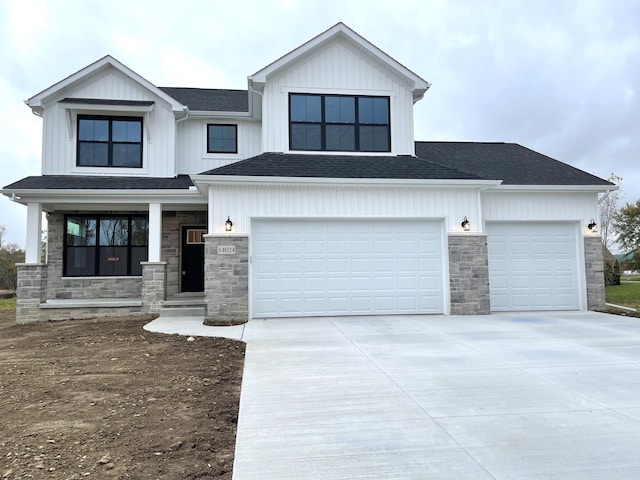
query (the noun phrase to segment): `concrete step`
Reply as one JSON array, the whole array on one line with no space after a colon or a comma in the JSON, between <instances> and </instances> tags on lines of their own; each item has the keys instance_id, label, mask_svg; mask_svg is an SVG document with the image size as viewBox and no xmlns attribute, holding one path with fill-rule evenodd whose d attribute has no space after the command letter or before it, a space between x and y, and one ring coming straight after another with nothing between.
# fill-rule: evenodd
<instances>
[{"instance_id":1,"label":"concrete step","mask_svg":"<svg viewBox=\"0 0 640 480\"><path fill-rule=\"evenodd\" d=\"M160 309L159 316L162 317L176 317L197 316L204 317L205 313L205 309L203 305L181 305L179 306L173 305L171 306L165 306Z\"/></svg>"}]
</instances>

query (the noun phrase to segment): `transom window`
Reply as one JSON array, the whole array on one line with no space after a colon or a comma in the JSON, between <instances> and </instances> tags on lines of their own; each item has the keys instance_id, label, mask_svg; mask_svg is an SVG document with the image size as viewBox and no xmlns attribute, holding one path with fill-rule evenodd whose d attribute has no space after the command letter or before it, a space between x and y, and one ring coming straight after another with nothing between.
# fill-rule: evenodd
<instances>
[{"instance_id":1,"label":"transom window","mask_svg":"<svg viewBox=\"0 0 640 480\"><path fill-rule=\"evenodd\" d=\"M130 215L126 216L116 215L69 215L65 217L64 276L111 276L142 275L141 261L146 261L148 257L148 220L146 216Z\"/></svg>"},{"instance_id":2,"label":"transom window","mask_svg":"<svg viewBox=\"0 0 640 480\"><path fill-rule=\"evenodd\" d=\"M207 153L237 153L237 125L207 124Z\"/></svg>"},{"instance_id":3,"label":"transom window","mask_svg":"<svg viewBox=\"0 0 640 480\"><path fill-rule=\"evenodd\" d=\"M289 94L290 130L290 150L332 151L389 152L391 143L390 136L390 108L389 97L300 94Z\"/></svg>"},{"instance_id":4,"label":"transom window","mask_svg":"<svg viewBox=\"0 0 640 480\"><path fill-rule=\"evenodd\" d=\"M115 167L142 168L142 119L134 117L79 116L78 115L78 124L77 165L93 167Z\"/></svg>"}]
</instances>

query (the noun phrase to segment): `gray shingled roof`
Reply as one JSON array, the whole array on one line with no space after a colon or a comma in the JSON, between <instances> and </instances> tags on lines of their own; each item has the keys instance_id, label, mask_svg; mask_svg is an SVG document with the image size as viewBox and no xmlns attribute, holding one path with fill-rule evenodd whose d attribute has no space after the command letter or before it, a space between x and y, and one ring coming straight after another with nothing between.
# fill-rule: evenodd
<instances>
[{"instance_id":1,"label":"gray shingled roof","mask_svg":"<svg viewBox=\"0 0 640 480\"><path fill-rule=\"evenodd\" d=\"M410 156L373 156L305 154L265 153L254 157L205 172L204 175L254 176L333 178L412 179L447 179L480 180L481 178L474 174L460 171L419 158Z\"/></svg>"},{"instance_id":2,"label":"gray shingled roof","mask_svg":"<svg viewBox=\"0 0 640 480\"><path fill-rule=\"evenodd\" d=\"M503 180L503 185L612 185L610 182L517 144L509 143L451 142L416 142L416 155L432 162L462 171L467 172L488 180L498 179Z\"/></svg>"},{"instance_id":3,"label":"gray shingled roof","mask_svg":"<svg viewBox=\"0 0 640 480\"><path fill-rule=\"evenodd\" d=\"M141 189L155 190L160 189L188 189L193 183L188 175L179 175L174 178L142 177L90 176L70 175L47 175L43 176L30 176L9 185L3 188L11 190L63 189L67 190L128 189L136 190Z\"/></svg>"},{"instance_id":4,"label":"gray shingled roof","mask_svg":"<svg viewBox=\"0 0 640 480\"><path fill-rule=\"evenodd\" d=\"M202 111L243 112L248 112L248 90L210 89L191 88L171 87L158 87L163 91L181 103L188 106L191 111Z\"/></svg>"}]
</instances>

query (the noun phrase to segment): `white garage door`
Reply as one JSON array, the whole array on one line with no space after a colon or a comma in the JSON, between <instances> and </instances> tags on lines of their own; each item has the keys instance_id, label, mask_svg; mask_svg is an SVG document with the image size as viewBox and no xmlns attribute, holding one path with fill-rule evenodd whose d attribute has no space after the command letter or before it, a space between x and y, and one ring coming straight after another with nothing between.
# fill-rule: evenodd
<instances>
[{"instance_id":1,"label":"white garage door","mask_svg":"<svg viewBox=\"0 0 640 480\"><path fill-rule=\"evenodd\" d=\"M253 318L276 317L435 313L442 313L444 307L442 241L442 222L406 220L253 220L251 229L252 243L252 314Z\"/></svg>"},{"instance_id":2,"label":"white garage door","mask_svg":"<svg viewBox=\"0 0 640 480\"><path fill-rule=\"evenodd\" d=\"M487 223L491 310L496 311L541 310L571 310L579 308L579 276L578 272L576 230L574 225L563 223L491 223Z\"/></svg>"}]
</instances>

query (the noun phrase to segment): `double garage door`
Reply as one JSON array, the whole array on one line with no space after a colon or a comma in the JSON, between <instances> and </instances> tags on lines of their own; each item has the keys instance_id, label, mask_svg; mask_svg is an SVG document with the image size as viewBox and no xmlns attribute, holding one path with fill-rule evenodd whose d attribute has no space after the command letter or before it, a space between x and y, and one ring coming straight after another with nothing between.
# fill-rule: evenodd
<instances>
[{"instance_id":1,"label":"double garage door","mask_svg":"<svg viewBox=\"0 0 640 480\"><path fill-rule=\"evenodd\" d=\"M439 313L444 313L443 221L364 219L334 220L267 219L252 221L251 237L252 259L251 271L252 293L252 316L256 318L279 317Z\"/></svg>"},{"instance_id":2,"label":"double garage door","mask_svg":"<svg viewBox=\"0 0 640 480\"><path fill-rule=\"evenodd\" d=\"M574 310L580 308L580 271L578 267L577 227L569 223L541 222L518 223L508 223L487 223L491 310L496 311L553 310Z\"/></svg>"}]
</instances>

